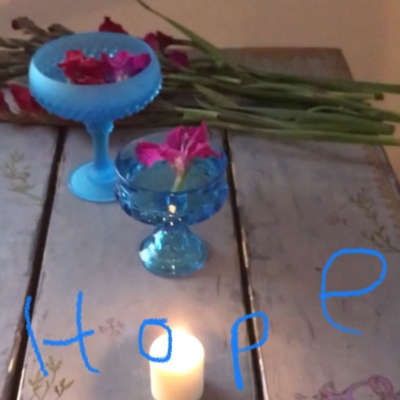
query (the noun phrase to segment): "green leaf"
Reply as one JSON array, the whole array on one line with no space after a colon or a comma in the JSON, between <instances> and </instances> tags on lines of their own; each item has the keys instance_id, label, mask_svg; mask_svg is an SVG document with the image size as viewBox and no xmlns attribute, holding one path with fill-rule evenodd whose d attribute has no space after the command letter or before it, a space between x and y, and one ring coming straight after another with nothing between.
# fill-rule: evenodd
<instances>
[{"instance_id":1,"label":"green leaf","mask_svg":"<svg viewBox=\"0 0 400 400\"><path fill-rule=\"evenodd\" d=\"M57 385L55 385L54 389L55 393L59 396L61 395L60 391Z\"/></svg>"},{"instance_id":2,"label":"green leaf","mask_svg":"<svg viewBox=\"0 0 400 400\"><path fill-rule=\"evenodd\" d=\"M63 378L60 382L59 384L61 388L63 388L65 383L65 378Z\"/></svg>"},{"instance_id":3,"label":"green leaf","mask_svg":"<svg viewBox=\"0 0 400 400\"><path fill-rule=\"evenodd\" d=\"M212 56L212 57L220 66L224 65L228 65L236 70L240 70L239 66L231 62L228 62L225 57L219 49L212 44L189 29L185 27L179 23L165 16L159 12L150 7L146 3L141 0L136 0L140 5L150 12L158 16L163 19L169 23L185 35L201 48L205 52Z\"/></svg>"}]
</instances>

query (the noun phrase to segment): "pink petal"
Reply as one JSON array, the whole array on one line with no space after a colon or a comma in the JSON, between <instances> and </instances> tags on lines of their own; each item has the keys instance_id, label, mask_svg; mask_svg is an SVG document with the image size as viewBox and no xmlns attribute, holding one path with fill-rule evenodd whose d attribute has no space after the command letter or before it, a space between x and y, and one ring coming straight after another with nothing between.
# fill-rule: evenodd
<instances>
[{"instance_id":1,"label":"pink petal","mask_svg":"<svg viewBox=\"0 0 400 400\"><path fill-rule=\"evenodd\" d=\"M112 67L116 68L124 68L127 62L132 58L132 54L127 51L120 51L113 57L108 57L108 61Z\"/></svg>"},{"instance_id":2,"label":"pink petal","mask_svg":"<svg viewBox=\"0 0 400 400\"><path fill-rule=\"evenodd\" d=\"M126 72L131 76L135 74L137 74L145 69L149 65L151 61L151 56L147 53L142 53L135 56L131 57L129 61L128 62L127 70Z\"/></svg>"},{"instance_id":3,"label":"pink petal","mask_svg":"<svg viewBox=\"0 0 400 400\"><path fill-rule=\"evenodd\" d=\"M0 91L0 113L4 112L8 112L9 110L8 104L7 103L5 99L4 93L1 89Z\"/></svg>"},{"instance_id":4,"label":"pink petal","mask_svg":"<svg viewBox=\"0 0 400 400\"><path fill-rule=\"evenodd\" d=\"M173 50L175 51L171 51L168 53L168 57L172 63L173 63L180 67L187 68L189 65L189 58L187 54L181 51L179 51Z\"/></svg>"},{"instance_id":5,"label":"pink petal","mask_svg":"<svg viewBox=\"0 0 400 400\"><path fill-rule=\"evenodd\" d=\"M183 143L185 135L185 128L184 126L180 126L169 132L166 138L166 146L170 147L171 149L180 150L181 150Z\"/></svg>"},{"instance_id":6,"label":"pink petal","mask_svg":"<svg viewBox=\"0 0 400 400\"><path fill-rule=\"evenodd\" d=\"M128 34L128 32L119 24L111 20L111 18L106 16L104 19L103 23L99 26L99 31L102 32L108 32L121 33Z\"/></svg>"},{"instance_id":7,"label":"pink petal","mask_svg":"<svg viewBox=\"0 0 400 400\"><path fill-rule=\"evenodd\" d=\"M198 143L194 149L188 154L188 157L192 160L195 158L207 158L211 156L218 157L216 158L221 158L221 155L213 150L211 146L207 143Z\"/></svg>"},{"instance_id":8,"label":"pink petal","mask_svg":"<svg viewBox=\"0 0 400 400\"><path fill-rule=\"evenodd\" d=\"M158 39L156 34L154 33L147 33L143 39L153 50L158 51L160 47Z\"/></svg>"},{"instance_id":9,"label":"pink petal","mask_svg":"<svg viewBox=\"0 0 400 400\"><path fill-rule=\"evenodd\" d=\"M200 154L209 154L204 156L199 154L199 157L203 157L205 158L211 155L221 158L220 154L219 154L214 151L209 143L207 126L205 121L198 127L188 127L188 131L191 136L191 140L186 152L192 153L200 150L197 149L202 149ZM207 148L207 151L203 150Z\"/></svg>"},{"instance_id":10,"label":"pink petal","mask_svg":"<svg viewBox=\"0 0 400 400\"><path fill-rule=\"evenodd\" d=\"M126 51L120 51L113 57L107 57L107 61L114 71L115 79L118 80L125 79L133 76L139 73L147 67L151 63L151 58L149 54L145 53L141 53L137 55L133 55Z\"/></svg>"},{"instance_id":11,"label":"pink petal","mask_svg":"<svg viewBox=\"0 0 400 400\"><path fill-rule=\"evenodd\" d=\"M207 126L205 121L203 121L201 125L199 127L195 126L187 128L189 134L192 138L192 142L196 144L199 143L208 143L208 133Z\"/></svg>"},{"instance_id":12,"label":"pink petal","mask_svg":"<svg viewBox=\"0 0 400 400\"><path fill-rule=\"evenodd\" d=\"M182 175L188 166L190 161L190 160L186 158L184 153L166 146L161 146L160 154L162 155L163 159L169 163L171 167L175 169L177 175Z\"/></svg>"},{"instance_id":13,"label":"pink petal","mask_svg":"<svg viewBox=\"0 0 400 400\"><path fill-rule=\"evenodd\" d=\"M157 31L156 33L156 37L158 42L161 49L164 49L174 43L174 38L168 35L166 35L160 31Z\"/></svg>"},{"instance_id":14,"label":"pink petal","mask_svg":"<svg viewBox=\"0 0 400 400\"><path fill-rule=\"evenodd\" d=\"M139 142L136 147L136 155L140 163L144 164L146 166L151 167L155 163L163 159L160 153L160 146L154 143L146 142Z\"/></svg>"},{"instance_id":15,"label":"pink petal","mask_svg":"<svg viewBox=\"0 0 400 400\"><path fill-rule=\"evenodd\" d=\"M160 148L160 156L172 166L174 166L176 162L177 159L182 158L182 153L178 150L172 148L167 145L161 145Z\"/></svg>"}]
</instances>

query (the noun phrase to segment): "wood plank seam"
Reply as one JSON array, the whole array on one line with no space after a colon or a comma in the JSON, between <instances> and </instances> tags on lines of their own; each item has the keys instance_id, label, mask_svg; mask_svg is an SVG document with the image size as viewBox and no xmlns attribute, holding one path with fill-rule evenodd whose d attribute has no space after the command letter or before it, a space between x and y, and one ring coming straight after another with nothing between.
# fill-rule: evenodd
<instances>
[{"instance_id":1,"label":"wood plank seam","mask_svg":"<svg viewBox=\"0 0 400 400\"><path fill-rule=\"evenodd\" d=\"M242 229L239 210L236 197L236 189L234 171L234 167L230 145L228 131L223 131L223 145L228 158L227 177L230 189L230 198L234 228L235 232L239 262L241 276L242 292L244 306L246 314L250 314L255 312L254 299L253 292L247 275L249 266L247 254L247 243L245 235ZM265 376L265 372L260 348L251 351L251 355L254 373L254 387L257 399L269 400ZM255 343L260 341L260 339L254 318L246 321L247 330L250 343Z\"/></svg>"},{"instance_id":2,"label":"wood plank seam","mask_svg":"<svg viewBox=\"0 0 400 400\"><path fill-rule=\"evenodd\" d=\"M37 229L36 239L32 249L32 272L25 297L32 296L31 319L33 314L43 257L51 215L58 177L59 164L61 159L65 141L65 128L60 128L58 132L52 163L47 184L47 190L40 220ZM10 374L5 384L4 390L1 396L0 400L11 400L16 399L18 395L19 387L28 341L28 336L25 327L24 311L22 308L19 320L19 327L18 331L23 333L17 336L14 342L12 353L13 366L14 372Z\"/></svg>"}]
</instances>

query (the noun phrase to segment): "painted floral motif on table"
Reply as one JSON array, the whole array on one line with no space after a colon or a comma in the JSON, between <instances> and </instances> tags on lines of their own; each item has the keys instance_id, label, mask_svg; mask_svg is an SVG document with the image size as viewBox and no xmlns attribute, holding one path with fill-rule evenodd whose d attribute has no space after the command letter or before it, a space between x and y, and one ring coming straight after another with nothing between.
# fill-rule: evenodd
<instances>
[{"instance_id":1,"label":"painted floral motif on table","mask_svg":"<svg viewBox=\"0 0 400 400\"><path fill-rule=\"evenodd\" d=\"M320 388L317 394L312 396L311 398L316 400L364 400L365 390L366 390L371 394L367 398L379 400L400 400L400 390L395 391L392 382L386 377L378 375L374 375L363 381L359 381L352 384L343 390L337 390L333 382L327 383ZM310 397L298 393L295 397L298 400L305 400L310 399ZM359 396L357 392L361 393L360 389L364 389L363 393L364 395Z\"/></svg>"},{"instance_id":2,"label":"painted floral motif on table","mask_svg":"<svg viewBox=\"0 0 400 400\"><path fill-rule=\"evenodd\" d=\"M108 333L112 336L117 336L121 334L123 329L124 329L124 324L120 321L112 317L111 318L105 319L105 324L99 326L99 331L102 333Z\"/></svg>"},{"instance_id":3,"label":"painted floral motif on table","mask_svg":"<svg viewBox=\"0 0 400 400\"><path fill-rule=\"evenodd\" d=\"M27 400L55 400L61 398L64 393L74 384L74 380L68 380L64 378L59 379L59 372L62 366L62 360L55 362L51 355L45 365L49 373L49 377L44 377L43 373L39 370L27 380L30 387L30 394Z\"/></svg>"},{"instance_id":4,"label":"painted floral motif on table","mask_svg":"<svg viewBox=\"0 0 400 400\"><path fill-rule=\"evenodd\" d=\"M371 245L384 252L391 253L400 253L400 247L394 244L395 241L388 235L386 226L382 224L379 218L378 208L373 199L369 196L364 188L361 188L355 196L350 196L349 201L362 212L367 219L371 222L372 226L369 231L362 231L362 236L369 241Z\"/></svg>"},{"instance_id":5,"label":"painted floral motif on table","mask_svg":"<svg viewBox=\"0 0 400 400\"><path fill-rule=\"evenodd\" d=\"M10 191L24 195L31 200L38 204L41 204L41 198L38 196L32 193L34 186L30 181L31 175L30 171L29 166L23 165L25 157L23 153L18 152L14 152L9 155L9 159L2 168L3 174L5 178L9 181L9 189Z\"/></svg>"}]
</instances>

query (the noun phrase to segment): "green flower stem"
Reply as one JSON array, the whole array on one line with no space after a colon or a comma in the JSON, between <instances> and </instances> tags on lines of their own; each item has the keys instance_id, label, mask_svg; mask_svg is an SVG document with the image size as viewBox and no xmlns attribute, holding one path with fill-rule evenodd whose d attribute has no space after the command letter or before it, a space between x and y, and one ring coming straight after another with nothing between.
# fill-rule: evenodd
<instances>
[{"instance_id":1,"label":"green flower stem","mask_svg":"<svg viewBox=\"0 0 400 400\"><path fill-rule=\"evenodd\" d=\"M212 56L216 63L220 65L230 65L233 69L240 69L233 63L228 62L225 57L218 48L217 48L212 44L189 29L177 22L165 16L159 12L150 7L146 3L141 0L136 0L142 7L146 9L150 12L158 16L169 23L186 36L192 41L194 45L202 50Z\"/></svg>"},{"instance_id":2,"label":"green flower stem","mask_svg":"<svg viewBox=\"0 0 400 400\"><path fill-rule=\"evenodd\" d=\"M362 113L352 110L348 110L341 107L323 106L319 106L308 109L307 111L311 113L324 112L328 112L328 115L332 115L332 113L334 113L338 114L359 117L361 117L361 114ZM381 120L376 117L372 117L364 115L362 115L363 118L365 118L373 120Z\"/></svg>"},{"instance_id":3,"label":"green flower stem","mask_svg":"<svg viewBox=\"0 0 400 400\"><path fill-rule=\"evenodd\" d=\"M243 87L234 87L233 85L229 85L225 83L217 83L215 86L228 92L244 95L250 98L274 101L278 100L281 101L290 101L298 102L302 104L319 105L323 104L326 105L345 107L352 110L362 111L368 108L359 102L358 101L350 100L333 96L333 97L328 94L311 93L289 92L279 93L271 91L264 91L252 89L248 89Z\"/></svg>"},{"instance_id":4,"label":"green flower stem","mask_svg":"<svg viewBox=\"0 0 400 400\"><path fill-rule=\"evenodd\" d=\"M13 65L15 66L10 66L10 68L6 70L0 69L0 80L8 81L13 78L19 77L26 74L28 71L28 67L24 65Z\"/></svg>"},{"instance_id":5,"label":"green flower stem","mask_svg":"<svg viewBox=\"0 0 400 400\"><path fill-rule=\"evenodd\" d=\"M275 82L269 82L256 80L256 81L246 83L239 77L215 75L212 74L207 78L196 75L184 74L169 74L166 78L189 82L209 84L220 82L228 84L239 85L247 93L260 93L259 90L263 92L267 90L279 91L287 93L310 95L316 95L331 99L358 100L362 101L367 100L382 100L384 96L380 93L348 92L340 92L338 88L331 88L335 91L323 91L319 88L311 85ZM226 84L223 88L227 89Z\"/></svg>"},{"instance_id":6,"label":"green flower stem","mask_svg":"<svg viewBox=\"0 0 400 400\"><path fill-rule=\"evenodd\" d=\"M227 119L231 122L247 123L251 123L259 126L270 127L277 127L289 129L295 129L297 126L293 124L276 120L266 117L262 117L255 115L250 115L232 111L223 110L215 108L215 111L200 109L177 107L176 110L182 112L185 118L191 119L200 117L209 120L223 119Z\"/></svg>"},{"instance_id":7,"label":"green flower stem","mask_svg":"<svg viewBox=\"0 0 400 400\"><path fill-rule=\"evenodd\" d=\"M247 132L265 137L266 136L287 139L296 139L314 141L354 144L363 144L387 146L400 146L400 139L385 137L364 135L352 134L347 134L332 132L317 131L301 129L297 130L283 130L259 128L225 122L216 121L209 122L210 126L242 132Z\"/></svg>"},{"instance_id":8,"label":"green flower stem","mask_svg":"<svg viewBox=\"0 0 400 400\"><path fill-rule=\"evenodd\" d=\"M280 92L248 88L234 84L218 81L213 81L212 79L181 74L168 74L165 79L174 80L184 82L190 82L198 84L208 85L216 89L221 89L226 92L245 96L254 99L260 99L274 101L278 100L286 102L287 101L298 102L302 104L317 105L324 105L349 108L347 109L358 111L366 111L370 109L370 106L366 105L359 101L352 99L343 98L324 93L312 92Z\"/></svg>"},{"instance_id":9,"label":"green flower stem","mask_svg":"<svg viewBox=\"0 0 400 400\"><path fill-rule=\"evenodd\" d=\"M348 81L328 79L324 79L313 77L305 77L293 75L289 75L284 74L263 72L249 67L242 67L254 76L259 78L274 82L283 82L297 84L297 83L314 85L321 88L345 91L359 91L371 93L381 93L379 92L387 93L400 94L400 85L376 83L361 81Z\"/></svg>"},{"instance_id":10,"label":"green flower stem","mask_svg":"<svg viewBox=\"0 0 400 400\"><path fill-rule=\"evenodd\" d=\"M187 176L191 167L191 165L186 168L186 169L181 175L177 174L175 178L174 184L171 190L172 192L176 192L180 191L184 184Z\"/></svg>"},{"instance_id":11,"label":"green flower stem","mask_svg":"<svg viewBox=\"0 0 400 400\"><path fill-rule=\"evenodd\" d=\"M265 89L278 90L290 92L317 92L322 90L317 87L312 85L300 84L274 82L257 81L259 82L252 83L245 85L246 88L253 89ZM325 91L325 93L333 97L341 97L346 99L355 100L383 100L385 96L381 93L376 93L354 92L342 92L337 88L332 87L331 89L335 89L335 91Z\"/></svg>"},{"instance_id":12,"label":"green flower stem","mask_svg":"<svg viewBox=\"0 0 400 400\"><path fill-rule=\"evenodd\" d=\"M340 116L331 118L327 120L315 118L314 114L305 112L298 112L303 117L291 122L285 122L290 119L280 120L272 112L270 116L267 113L259 114L244 113L243 111L235 111L214 107L214 111L200 109L177 107L176 110L183 113L184 118L213 121L217 120L223 122L244 124L249 127L274 128L279 128L289 130L306 130L334 132L348 133L349 134L389 135L393 134L395 129L394 126L377 122L365 121L361 119Z\"/></svg>"},{"instance_id":13,"label":"green flower stem","mask_svg":"<svg viewBox=\"0 0 400 400\"><path fill-rule=\"evenodd\" d=\"M291 110L268 108L245 107L241 109L244 112L248 112L260 115L265 115L279 120L297 122L299 125L304 126L318 125L324 129L330 129L335 128L344 132L350 132L366 133L386 135L390 135L394 133L395 129L394 125L386 124L381 122L358 117L353 115L348 115L328 113L315 112L299 110Z\"/></svg>"}]
</instances>

